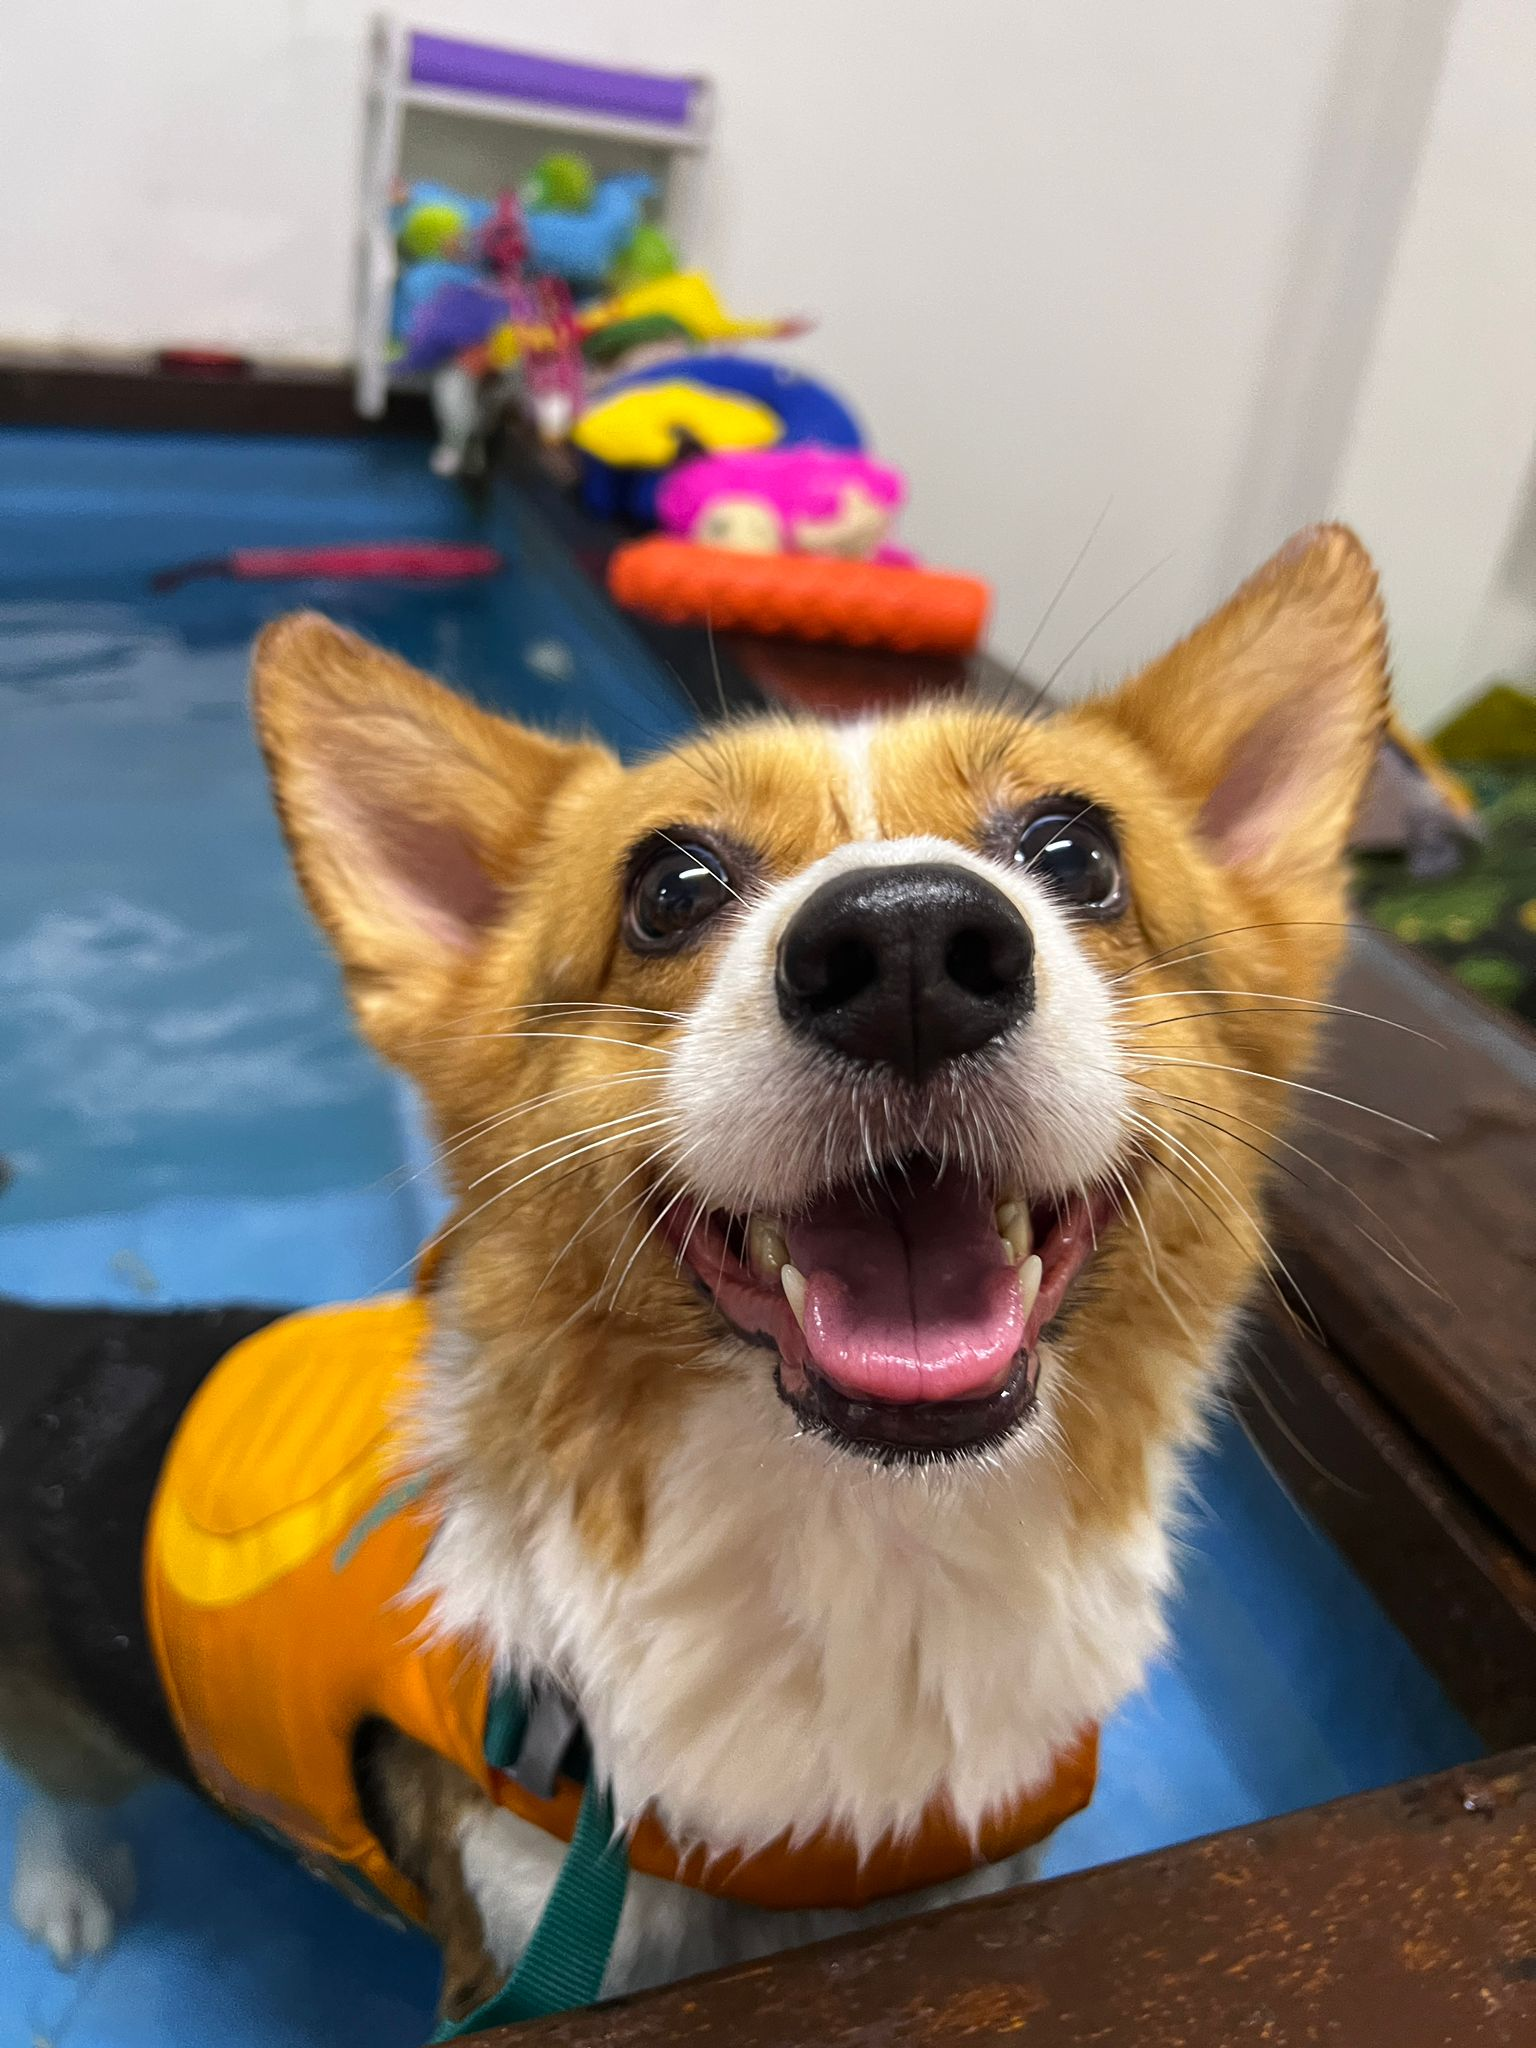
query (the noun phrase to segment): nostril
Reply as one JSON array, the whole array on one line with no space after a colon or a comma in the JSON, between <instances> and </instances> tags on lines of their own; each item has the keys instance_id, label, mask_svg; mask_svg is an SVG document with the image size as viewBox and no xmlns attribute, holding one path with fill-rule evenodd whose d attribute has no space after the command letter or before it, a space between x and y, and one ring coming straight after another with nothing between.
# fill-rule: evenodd
<instances>
[{"instance_id":1,"label":"nostril","mask_svg":"<svg viewBox=\"0 0 1536 2048\"><path fill-rule=\"evenodd\" d=\"M874 948L863 938L837 938L823 952L813 987L801 987L801 993L812 1010L836 1010L840 1004L848 1004L881 979L881 964Z\"/></svg>"},{"instance_id":2,"label":"nostril","mask_svg":"<svg viewBox=\"0 0 1536 2048\"><path fill-rule=\"evenodd\" d=\"M948 979L969 994L982 999L993 999L1014 993L1028 965L1027 946L1012 934L971 926L952 934L945 948L944 967Z\"/></svg>"}]
</instances>

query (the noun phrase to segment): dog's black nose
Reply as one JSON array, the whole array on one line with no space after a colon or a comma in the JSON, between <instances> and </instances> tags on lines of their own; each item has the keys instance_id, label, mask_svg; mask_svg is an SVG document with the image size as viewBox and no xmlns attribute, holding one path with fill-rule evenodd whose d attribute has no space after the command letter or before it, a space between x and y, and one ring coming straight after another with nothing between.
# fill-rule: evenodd
<instances>
[{"instance_id":1,"label":"dog's black nose","mask_svg":"<svg viewBox=\"0 0 1536 2048\"><path fill-rule=\"evenodd\" d=\"M822 884L794 915L781 940L777 969L778 1006L788 1024L853 1060L893 1068L916 1083L925 1080L944 1063L988 1044L1027 1013L1033 1001L1033 940L1028 925L1000 890L958 865L934 863L863 869Z\"/></svg>"}]
</instances>

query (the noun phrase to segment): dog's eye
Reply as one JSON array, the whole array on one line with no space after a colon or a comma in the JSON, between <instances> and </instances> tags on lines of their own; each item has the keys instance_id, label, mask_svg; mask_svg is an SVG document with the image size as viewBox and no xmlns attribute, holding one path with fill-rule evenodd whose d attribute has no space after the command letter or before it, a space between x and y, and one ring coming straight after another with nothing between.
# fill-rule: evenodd
<instances>
[{"instance_id":1,"label":"dog's eye","mask_svg":"<svg viewBox=\"0 0 1536 2048\"><path fill-rule=\"evenodd\" d=\"M634 950L659 951L673 947L724 907L733 894L725 866L718 855L706 847L679 841L665 843L642 857L630 884L625 936Z\"/></svg>"},{"instance_id":2,"label":"dog's eye","mask_svg":"<svg viewBox=\"0 0 1536 2048\"><path fill-rule=\"evenodd\" d=\"M1023 824L1013 854L1018 865L1044 882L1061 901L1076 910L1097 917L1115 916L1124 908L1126 896L1119 852L1110 823L1094 806L1070 799L1053 799L1039 807Z\"/></svg>"}]
</instances>

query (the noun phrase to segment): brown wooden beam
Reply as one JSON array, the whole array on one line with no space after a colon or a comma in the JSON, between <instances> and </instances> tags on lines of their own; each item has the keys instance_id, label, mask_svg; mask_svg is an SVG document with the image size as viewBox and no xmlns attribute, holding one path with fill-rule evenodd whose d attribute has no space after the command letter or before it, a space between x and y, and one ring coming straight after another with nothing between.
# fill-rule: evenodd
<instances>
[{"instance_id":1,"label":"brown wooden beam","mask_svg":"<svg viewBox=\"0 0 1536 2048\"><path fill-rule=\"evenodd\" d=\"M1536 1752L1526 1751L1435 1777L732 1969L666 1989L482 2038L486 2048L890 2048L1240 2048L1529 2048L1536 2039Z\"/></svg>"},{"instance_id":2,"label":"brown wooden beam","mask_svg":"<svg viewBox=\"0 0 1536 2048\"><path fill-rule=\"evenodd\" d=\"M1336 1357L1354 1369L1528 1556L1536 1555L1536 1042L1516 1023L1490 1011L1384 937L1357 944L1336 994L1340 1004L1368 1015L1336 1017L1317 1085L1399 1121L1388 1123L1316 1097L1300 1101L1312 1116L1295 1140L1317 1163L1279 1181L1273 1209L1286 1261Z\"/></svg>"},{"instance_id":3,"label":"brown wooden beam","mask_svg":"<svg viewBox=\"0 0 1536 2048\"><path fill-rule=\"evenodd\" d=\"M1312 1521L1332 1538L1490 1750L1536 1741L1536 1567L1422 1440L1416 1437L1357 1373L1277 1317L1270 1318L1246 1352L1232 1393L1245 1426L1277 1476Z\"/></svg>"}]
</instances>

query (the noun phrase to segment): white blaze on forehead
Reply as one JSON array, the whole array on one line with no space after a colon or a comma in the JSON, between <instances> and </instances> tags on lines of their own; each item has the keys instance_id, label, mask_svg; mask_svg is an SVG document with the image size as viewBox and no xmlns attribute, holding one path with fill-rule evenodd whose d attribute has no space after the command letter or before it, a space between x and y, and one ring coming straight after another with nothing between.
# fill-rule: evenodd
<instances>
[{"instance_id":1,"label":"white blaze on forehead","mask_svg":"<svg viewBox=\"0 0 1536 2048\"><path fill-rule=\"evenodd\" d=\"M878 841L882 836L871 757L876 721L861 719L833 727L831 736L840 764L839 791L841 805L853 840Z\"/></svg>"}]
</instances>

